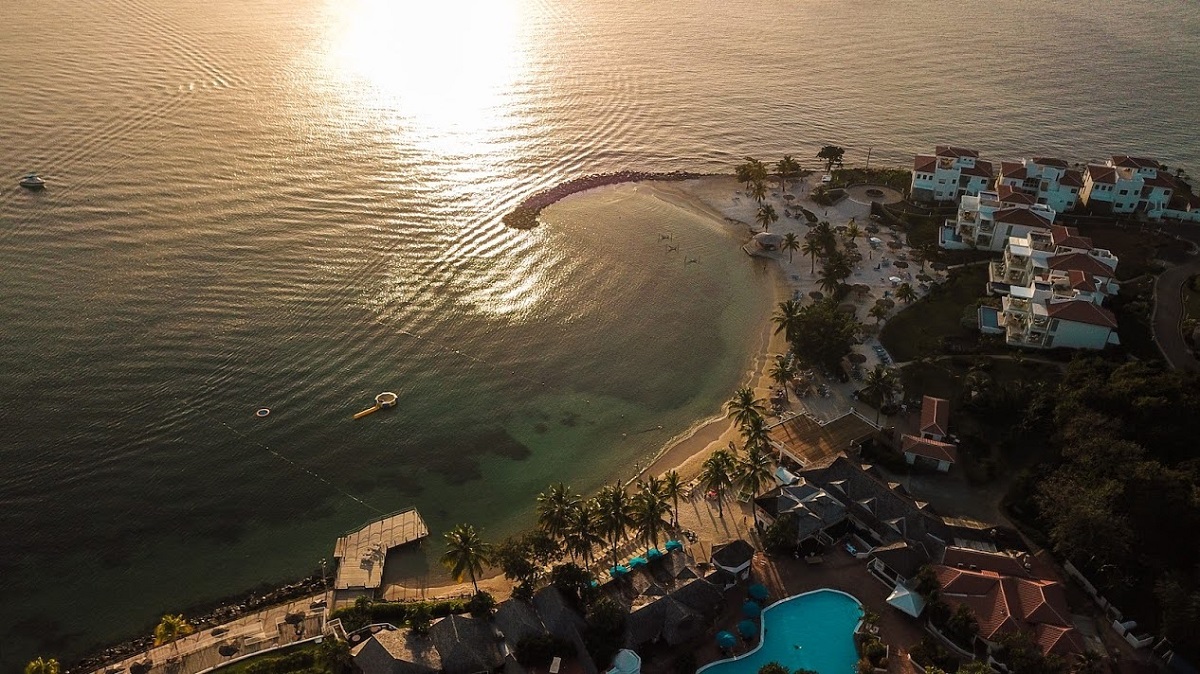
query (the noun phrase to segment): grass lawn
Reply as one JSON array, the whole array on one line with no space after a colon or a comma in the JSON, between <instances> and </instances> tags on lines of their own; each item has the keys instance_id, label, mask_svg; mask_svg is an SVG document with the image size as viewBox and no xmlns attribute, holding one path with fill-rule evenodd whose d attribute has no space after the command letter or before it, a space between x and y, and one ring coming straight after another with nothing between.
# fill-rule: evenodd
<instances>
[{"instance_id":1,"label":"grass lawn","mask_svg":"<svg viewBox=\"0 0 1200 674\"><path fill-rule=\"evenodd\" d=\"M968 308L973 308L983 296L987 279L987 265L977 265L952 271L946 283L934 287L930 294L901 311L887 322L881 331L880 340L896 362L904 362L927 356L941 355L942 351L942 339L946 337L978 341L979 334L976 329L963 327L961 320Z\"/></svg>"},{"instance_id":2,"label":"grass lawn","mask_svg":"<svg viewBox=\"0 0 1200 674\"><path fill-rule=\"evenodd\" d=\"M279 658L301 652L311 652L315 658L320 645L315 643L306 643L257 655L217 669L222 674L245 674L249 666L255 663L271 659Z\"/></svg>"},{"instance_id":3,"label":"grass lawn","mask_svg":"<svg viewBox=\"0 0 1200 674\"><path fill-rule=\"evenodd\" d=\"M832 173L831 186L836 187L842 187L853 184L871 183L884 185L905 194L911 185L911 172L904 169L879 169L849 168L847 169L835 169Z\"/></svg>"},{"instance_id":4,"label":"grass lawn","mask_svg":"<svg viewBox=\"0 0 1200 674\"><path fill-rule=\"evenodd\" d=\"M1147 273L1155 273L1157 269L1152 260L1157 259L1169 259L1173 250L1181 248L1181 244L1172 238L1148 230L1142 231L1136 226L1122 227L1115 224L1085 225L1079 228L1082 234L1091 238L1096 247L1108 249L1119 258L1117 273L1118 280L1132 279Z\"/></svg>"},{"instance_id":5,"label":"grass lawn","mask_svg":"<svg viewBox=\"0 0 1200 674\"><path fill-rule=\"evenodd\" d=\"M1183 292L1183 296L1185 312L1185 318L1200 319L1200 276L1192 276L1184 285Z\"/></svg>"}]
</instances>

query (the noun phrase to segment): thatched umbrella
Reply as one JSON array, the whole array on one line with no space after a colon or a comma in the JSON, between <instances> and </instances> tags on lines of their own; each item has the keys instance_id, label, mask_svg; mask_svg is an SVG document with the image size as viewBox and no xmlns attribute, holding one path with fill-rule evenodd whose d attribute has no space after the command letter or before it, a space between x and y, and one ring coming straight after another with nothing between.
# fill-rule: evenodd
<instances>
[{"instance_id":1,"label":"thatched umbrella","mask_svg":"<svg viewBox=\"0 0 1200 674\"><path fill-rule=\"evenodd\" d=\"M230 657L236 654L239 650L238 646L231 643L220 645L217 652L224 657Z\"/></svg>"},{"instance_id":2,"label":"thatched umbrella","mask_svg":"<svg viewBox=\"0 0 1200 674\"><path fill-rule=\"evenodd\" d=\"M909 263L905 261L899 260L901 261L896 261L892 264L898 268L909 268Z\"/></svg>"},{"instance_id":3,"label":"thatched umbrella","mask_svg":"<svg viewBox=\"0 0 1200 674\"><path fill-rule=\"evenodd\" d=\"M819 291L810 291L809 296L815 301L821 301L824 297L823 293Z\"/></svg>"},{"instance_id":4,"label":"thatched umbrella","mask_svg":"<svg viewBox=\"0 0 1200 674\"><path fill-rule=\"evenodd\" d=\"M941 262L933 262L930 265L934 270L939 271L944 271L949 267L945 263Z\"/></svg>"},{"instance_id":5,"label":"thatched umbrella","mask_svg":"<svg viewBox=\"0 0 1200 674\"><path fill-rule=\"evenodd\" d=\"M851 287L853 291L861 295L865 295L871 292L871 288L868 284L855 284Z\"/></svg>"},{"instance_id":6,"label":"thatched umbrella","mask_svg":"<svg viewBox=\"0 0 1200 674\"><path fill-rule=\"evenodd\" d=\"M884 308L889 310L895 307L895 302L888 298L883 298L876 301L876 304L884 307Z\"/></svg>"},{"instance_id":7,"label":"thatched umbrella","mask_svg":"<svg viewBox=\"0 0 1200 674\"><path fill-rule=\"evenodd\" d=\"M860 365L866 362L867 358L865 354L860 353L856 352L851 352L847 357L849 361L853 364Z\"/></svg>"},{"instance_id":8,"label":"thatched umbrella","mask_svg":"<svg viewBox=\"0 0 1200 674\"><path fill-rule=\"evenodd\" d=\"M870 224L865 227L866 232L873 234L878 233L881 229L876 225Z\"/></svg>"},{"instance_id":9,"label":"thatched umbrella","mask_svg":"<svg viewBox=\"0 0 1200 674\"><path fill-rule=\"evenodd\" d=\"M858 308L853 304L849 303L845 303L840 305L837 309L840 312L848 314L855 314Z\"/></svg>"},{"instance_id":10,"label":"thatched umbrella","mask_svg":"<svg viewBox=\"0 0 1200 674\"><path fill-rule=\"evenodd\" d=\"M892 249L899 249L903 248L903 244L899 241L892 240L887 242L887 246Z\"/></svg>"},{"instance_id":11,"label":"thatched umbrella","mask_svg":"<svg viewBox=\"0 0 1200 674\"><path fill-rule=\"evenodd\" d=\"M129 669L130 674L148 674L152 667L152 661L148 660L132 664Z\"/></svg>"},{"instance_id":12,"label":"thatched umbrella","mask_svg":"<svg viewBox=\"0 0 1200 674\"><path fill-rule=\"evenodd\" d=\"M790 202L794 200L795 196L791 194L785 194L783 198L785 199L783 200Z\"/></svg>"},{"instance_id":13,"label":"thatched umbrella","mask_svg":"<svg viewBox=\"0 0 1200 674\"><path fill-rule=\"evenodd\" d=\"M924 273L921 273L916 277L919 282L928 283L932 281L932 277Z\"/></svg>"}]
</instances>

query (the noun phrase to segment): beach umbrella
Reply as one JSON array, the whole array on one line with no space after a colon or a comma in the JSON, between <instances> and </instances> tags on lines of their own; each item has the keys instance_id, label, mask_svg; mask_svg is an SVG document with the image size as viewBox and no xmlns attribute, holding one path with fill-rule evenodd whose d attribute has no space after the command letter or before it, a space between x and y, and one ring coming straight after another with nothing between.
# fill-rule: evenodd
<instances>
[{"instance_id":1,"label":"beach umbrella","mask_svg":"<svg viewBox=\"0 0 1200 674\"><path fill-rule=\"evenodd\" d=\"M760 605L754 601L748 600L743 604L742 609L743 614L747 617L752 618L759 616L761 613L762 609Z\"/></svg>"},{"instance_id":2,"label":"beach umbrella","mask_svg":"<svg viewBox=\"0 0 1200 674\"><path fill-rule=\"evenodd\" d=\"M785 194L783 198L787 201L790 202L794 200L795 196L791 194Z\"/></svg>"},{"instance_id":3,"label":"beach umbrella","mask_svg":"<svg viewBox=\"0 0 1200 674\"><path fill-rule=\"evenodd\" d=\"M661 558L664 556L664 553L655 547L647 550L645 556L649 560L653 560Z\"/></svg>"},{"instance_id":4,"label":"beach umbrella","mask_svg":"<svg viewBox=\"0 0 1200 674\"><path fill-rule=\"evenodd\" d=\"M750 620L742 620L737 625L737 631L744 639L751 639L758 635L758 627L756 623Z\"/></svg>"},{"instance_id":5,"label":"beach umbrella","mask_svg":"<svg viewBox=\"0 0 1200 674\"><path fill-rule=\"evenodd\" d=\"M595 588L599 587L599 583L597 580L593 579L589 581L589 586L593 588Z\"/></svg>"},{"instance_id":6,"label":"beach umbrella","mask_svg":"<svg viewBox=\"0 0 1200 674\"><path fill-rule=\"evenodd\" d=\"M852 314L856 313L857 308L854 304L850 303L845 303L840 305L837 310L840 312L848 314Z\"/></svg>"},{"instance_id":7,"label":"beach umbrella","mask_svg":"<svg viewBox=\"0 0 1200 674\"><path fill-rule=\"evenodd\" d=\"M819 291L810 291L809 296L813 299L819 301L823 299L825 295Z\"/></svg>"},{"instance_id":8,"label":"beach umbrella","mask_svg":"<svg viewBox=\"0 0 1200 674\"><path fill-rule=\"evenodd\" d=\"M226 657L230 657L238 652L238 647L233 644L223 644L218 648L218 652L221 656Z\"/></svg>"},{"instance_id":9,"label":"beach umbrella","mask_svg":"<svg viewBox=\"0 0 1200 674\"><path fill-rule=\"evenodd\" d=\"M748 588L748 595L753 599L760 601L765 601L769 596L767 588L763 585L759 583L753 583Z\"/></svg>"},{"instance_id":10,"label":"beach umbrella","mask_svg":"<svg viewBox=\"0 0 1200 674\"><path fill-rule=\"evenodd\" d=\"M640 556L635 556L629 560L628 564L629 568L636 568L641 566L645 566L648 562L647 558Z\"/></svg>"},{"instance_id":11,"label":"beach umbrella","mask_svg":"<svg viewBox=\"0 0 1200 674\"><path fill-rule=\"evenodd\" d=\"M628 574L631 570L629 568L623 565L618 565L610 568L609 571L610 575L615 578L621 576Z\"/></svg>"},{"instance_id":12,"label":"beach umbrella","mask_svg":"<svg viewBox=\"0 0 1200 674\"><path fill-rule=\"evenodd\" d=\"M917 279L922 282L928 283L928 282L932 281L932 277L926 274L922 273L917 276Z\"/></svg>"},{"instance_id":13,"label":"beach umbrella","mask_svg":"<svg viewBox=\"0 0 1200 674\"><path fill-rule=\"evenodd\" d=\"M847 357L849 361L853 364L862 364L866 362L867 358L865 354L855 352L851 352Z\"/></svg>"},{"instance_id":14,"label":"beach umbrella","mask_svg":"<svg viewBox=\"0 0 1200 674\"><path fill-rule=\"evenodd\" d=\"M874 236L869 238L869 242L873 244L879 244L883 243L883 239ZM877 232L879 228L875 228L876 233Z\"/></svg>"},{"instance_id":15,"label":"beach umbrella","mask_svg":"<svg viewBox=\"0 0 1200 674\"><path fill-rule=\"evenodd\" d=\"M681 550L685 547L682 542L678 540L668 540L665 545L666 550L669 551Z\"/></svg>"},{"instance_id":16,"label":"beach umbrella","mask_svg":"<svg viewBox=\"0 0 1200 674\"><path fill-rule=\"evenodd\" d=\"M873 234L878 232L881 230L877 225L871 224L865 227L866 231Z\"/></svg>"},{"instance_id":17,"label":"beach umbrella","mask_svg":"<svg viewBox=\"0 0 1200 674\"><path fill-rule=\"evenodd\" d=\"M887 243L888 247L894 249L898 249L903 248L903 244L898 241L888 241Z\"/></svg>"},{"instance_id":18,"label":"beach umbrella","mask_svg":"<svg viewBox=\"0 0 1200 674\"><path fill-rule=\"evenodd\" d=\"M896 261L892 264L898 268L907 268L909 267L909 263L905 261Z\"/></svg>"},{"instance_id":19,"label":"beach umbrella","mask_svg":"<svg viewBox=\"0 0 1200 674\"><path fill-rule=\"evenodd\" d=\"M876 304L880 305L889 310L895 307L895 302L888 298L883 298L876 301Z\"/></svg>"},{"instance_id":20,"label":"beach umbrella","mask_svg":"<svg viewBox=\"0 0 1200 674\"><path fill-rule=\"evenodd\" d=\"M716 636L716 642L719 647L723 649L732 649L737 643L737 638L731 633L727 631L721 631Z\"/></svg>"},{"instance_id":21,"label":"beach umbrella","mask_svg":"<svg viewBox=\"0 0 1200 674\"><path fill-rule=\"evenodd\" d=\"M132 664L129 668L129 672L132 674L148 674L150 671L153 665L152 661L148 660L140 662Z\"/></svg>"},{"instance_id":22,"label":"beach umbrella","mask_svg":"<svg viewBox=\"0 0 1200 674\"><path fill-rule=\"evenodd\" d=\"M943 271L947 270L948 266L942 262L932 262L930 265L934 270L939 271Z\"/></svg>"}]
</instances>

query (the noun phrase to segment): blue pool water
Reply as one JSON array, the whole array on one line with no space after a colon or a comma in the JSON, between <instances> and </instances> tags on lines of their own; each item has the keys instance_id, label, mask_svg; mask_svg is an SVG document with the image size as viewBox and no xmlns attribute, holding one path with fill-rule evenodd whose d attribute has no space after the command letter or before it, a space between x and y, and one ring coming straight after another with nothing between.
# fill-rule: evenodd
<instances>
[{"instance_id":1,"label":"blue pool water","mask_svg":"<svg viewBox=\"0 0 1200 674\"><path fill-rule=\"evenodd\" d=\"M998 329L998 314L997 310L991 307L980 307L979 315L981 327L982 326L986 328Z\"/></svg>"},{"instance_id":2,"label":"blue pool water","mask_svg":"<svg viewBox=\"0 0 1200 674\"><path fill-rule=\"evenodd\" d=\"M758 647L750 652L734 658L715 662L700 669L697 674L756 674L761 667L770 662L778 662L790 671L803 668L823 674L852 674L858 658L852 635L863 613L860 603L850 595L834 590L818 590L782 600L764 610L762 616L765 632Z\"/></svg>"}]
</instances>

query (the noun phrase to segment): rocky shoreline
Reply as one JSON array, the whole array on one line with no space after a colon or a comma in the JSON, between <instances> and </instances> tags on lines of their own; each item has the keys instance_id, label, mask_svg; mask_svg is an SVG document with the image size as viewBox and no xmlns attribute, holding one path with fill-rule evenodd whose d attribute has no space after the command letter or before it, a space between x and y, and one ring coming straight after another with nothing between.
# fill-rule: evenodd
<instances>
[{"instance_id":1,"label":"rocky shoreline","mask_svg":"<svg viewBox=\"0 0 1200 674\"><path fill-rule=\"evenodd\" d=\"M543 209L569 195L598 187L628 182L635 182L648 180L667 181L678 181L709 177L718 174L709 174L683 171L661 172L629 171L621 171L613 173L592 174L572 179L537 193L528 197L502 218L503 224L516 229L530 229L538 225L538 216Z\"/></svg>"},{"instance_id":2,"label":"rocky shoreline","mask_svg":"<svg viewBox=\"0 0 1200 674\"><path fill-rule=\"evenodd\" d=\"M322 592L326 584L319 573L303 579L282 585L264 585L232 597L196 606L182 612L189 623L198 631L212 628L265 608ZM95 649L65 670L66 674L74 674L97 671L112 663L126 659L140 652L145 652L153 646L152 626L146 634L115 645Z\"/></svg>"}]
</instances>

